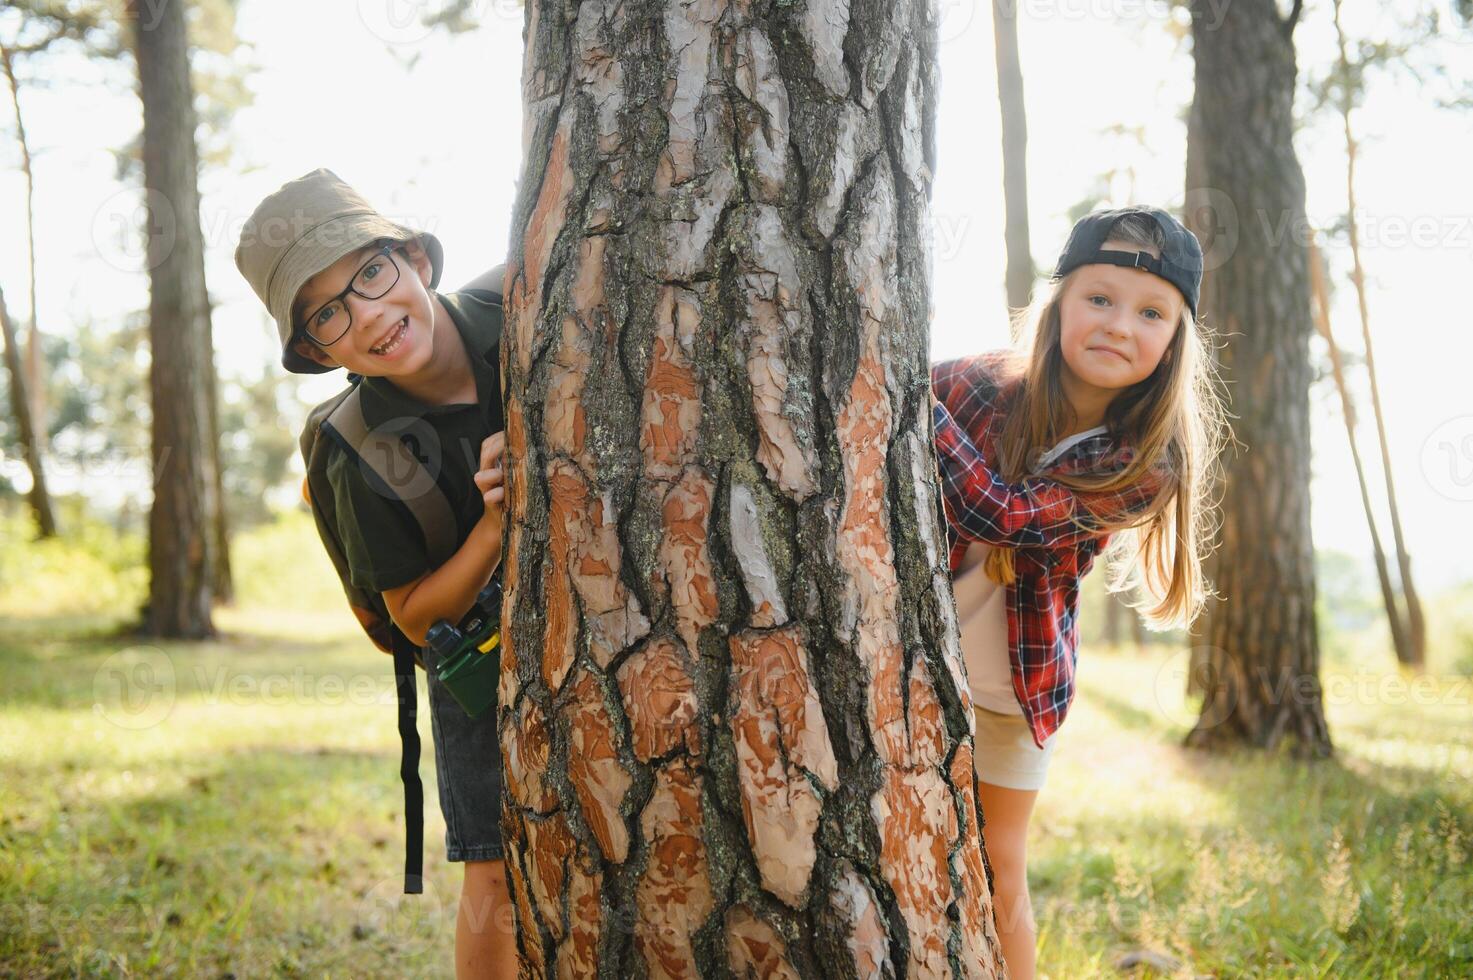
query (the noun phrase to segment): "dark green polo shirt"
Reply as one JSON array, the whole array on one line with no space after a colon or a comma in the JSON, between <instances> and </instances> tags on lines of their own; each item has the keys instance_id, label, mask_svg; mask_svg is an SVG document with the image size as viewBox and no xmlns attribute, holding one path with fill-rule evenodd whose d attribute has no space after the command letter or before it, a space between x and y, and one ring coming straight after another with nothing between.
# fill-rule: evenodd
<instances>
[{"instance_id":1,"label":"dark green polo shirt","mask_svg":"<svg viewBox=\"0 0 1473 980\"><path fill-rule=\"evenodd\" d=\"M385 378L371 377L361 379L361 406L370 430L396 419L419 419L412 427L414 450L433 475L456 515L457 543L464 543L484 511L483 497L474 483L482 441L504 428L499 375L499 344L502 328L502 308L485 293L462 292L439 295L469 354L477 392L475 404L429 405L412 398ZM419 527L406 506L391 494L375 488L358 464L347 452L338 447L329 456L325 474L334 494L338 530L354 585L379 593L405 584L438 567L432 562Z\"/></svg>"}]
</instances>

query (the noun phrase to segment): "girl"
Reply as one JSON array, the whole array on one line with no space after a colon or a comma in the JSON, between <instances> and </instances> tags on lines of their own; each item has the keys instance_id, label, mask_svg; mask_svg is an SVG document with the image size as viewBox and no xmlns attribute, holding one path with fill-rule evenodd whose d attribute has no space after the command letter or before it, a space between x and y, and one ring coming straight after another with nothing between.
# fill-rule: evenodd
<instances>
[{"instance_id":1,"label":"girl","mask_svg":"<svg viewBox=\"0 0 1473 980\"><path fill-rule=\"evenodd\" d=\"M1205 493L1223 433L1223 409L1210 372L1205 331L1196 316L1203 255L1195 235L1157 207L1132 207L1089 214L1074 226L1049 286L1020 317L1023 349L980 354L933 366L935 429L961 638L976 719L975 760L1002 947L1011 977L1029 980L1035 971L1035 930L1026 878L1026 830L1057 735L1074 693L1079 582L1112 537L1113 592L1140 586L1152 601L1144 616L1154 628L1188 624L1205 600L1200 557L1211 532Z\"/></svg>"}]
</instances>

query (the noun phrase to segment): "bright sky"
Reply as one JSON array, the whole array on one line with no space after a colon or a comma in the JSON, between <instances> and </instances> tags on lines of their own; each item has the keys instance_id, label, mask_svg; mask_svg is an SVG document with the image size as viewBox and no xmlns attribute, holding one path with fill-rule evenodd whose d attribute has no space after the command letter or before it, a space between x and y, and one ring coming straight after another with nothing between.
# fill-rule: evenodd
<instances>
[{"instance_id":1,"label":"bright sky","mask_svg":"<svg viewBox=\"0 0 1473 980\"><path fill-rule=\"evenodd\" d=\"M393 218L437 233L447 249L445 284L453 287L502 260L520 160L521 7L510 0L477 0L485 29L456 39L422 29L415 15L438 0L337 0L289 5L242 0L238 33L255 48L254 105L238 114L232 132L247 173L207 172L202 187L209 285L217 304L214 330L222 373L249 378L275 366L276 334L231 260L239 228L258 200L282 183L321 165L333 169ZM1468 117L1433 108L1424 88L1383 78L1356 123L1366 138L1358 179L1374 336L1403 520L1424 590L1473 578L1473 558L1462 542L1473 517L1473 404L1467 380L1473 345L1467 305L1435 299L1473 277L1473 183L1466 178L1473 142ZM1028 172L1033 252L1049 268L1068 230L1067 209L1099 187L1102 173L1120 172L1103 190L1108 203L1180 204L1193 62L1168 31L1166 4L1144 0L1017 0L1029 126ZM22 93L36 159L40 307L43 329L57 333L114 327L124 311L147 307L147 286L138 251L118 231L138 226L137 196L116 184L112 153L138 133L141 111L120 75L72 58L49 87ZM1005 344L1001 170L990 4L982 0L937 0L942 13L939 167L934 194L934 359ZM1313 521L1316 542L1369 560L1369 541L1334 392L1327 384L1314 397ZM1321 227L1345 210L1344 143L1334 119L1321 119L1302 133L1297 147L1309 181L1309 217ZM0 283L17 321L26 319L22 180L12 146L0 148ZM1312 3L1297 33L1300 67L1319 70L1334 53L1327 3ZM1342 276L1333 317L1344 347L1361 348L1354 294ZM333 376L304 385L304 400L325 398L340 382ZM1144 144L1106 132L1116 126L1143 130ZM1362 428L1362 454L1375 463L1374 432ZM1381 17L1382 5L1351 4L1349 12ZM80 474L58 473L58 489L77 488ZM370 106L377 125L355 124L353 114ZM139 459L147 459L147 431L138 431ZM1351 31L1375 31L1376 23L1351 21ZM1473 45L1448 45L1467 62ZM1337 269L1348 267L1344 247L1336 247ZM1384 497L1378 469L1372 493ZM4 472L24 481L9 459Z\"/></svg>"}]
</instances>

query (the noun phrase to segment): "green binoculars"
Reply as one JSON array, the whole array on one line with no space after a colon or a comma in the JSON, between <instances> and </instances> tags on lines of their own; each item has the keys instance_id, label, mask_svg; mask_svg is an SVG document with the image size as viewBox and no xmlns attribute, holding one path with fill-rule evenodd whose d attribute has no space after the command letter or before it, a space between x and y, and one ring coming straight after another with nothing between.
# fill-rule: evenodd
<instances>
[{"instance_id":1,"label":"green binoculars","mask_svg":"<svg viewBox=\"0 0 1473 980\"><path fill-rule=\"evenodd\" d=\"M433 624L426 635L426 645L434 651L436 676L471 718L478 718L496 702L499 674L500 621L502 592L499 582L493 579L479 593L473 606L459 625L453 625L446 619Z\"/></svg>"}]
</instances>

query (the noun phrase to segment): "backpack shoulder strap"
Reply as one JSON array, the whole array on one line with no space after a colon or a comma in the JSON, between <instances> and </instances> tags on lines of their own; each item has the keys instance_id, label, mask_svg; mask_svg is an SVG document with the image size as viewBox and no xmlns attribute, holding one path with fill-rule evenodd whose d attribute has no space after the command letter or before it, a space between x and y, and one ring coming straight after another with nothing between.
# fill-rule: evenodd
<instances>
[{"instance_id":1,"label":"backpack shoulder strap","mask_svg":"<svg viewBox=\"0 0 1473 980\"><path fill-rule=\"evenodd\" d=\"M359 388L354 386L323 421L323 426L332 430L359 461L377 476L409 510L419 526L432 562L437 566L447 560L456 551L457 531L456 522L448 500L429 472L395 433L382 429L370 430L363 415Z\"/></svg>"}]
</instances>

